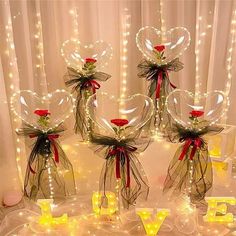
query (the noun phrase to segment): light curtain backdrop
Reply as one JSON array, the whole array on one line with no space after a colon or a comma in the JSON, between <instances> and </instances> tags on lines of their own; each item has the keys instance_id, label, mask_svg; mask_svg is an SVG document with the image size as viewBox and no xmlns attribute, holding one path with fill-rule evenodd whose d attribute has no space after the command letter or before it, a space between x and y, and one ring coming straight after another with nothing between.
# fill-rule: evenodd
<instances>
[{"instance_id":1,"label":"light curtain backdrop","mask_svg":"<svg viewBox=\"0 0 236 236\"><path fill-rule=\"evenodd\" d=\"M63 77L66 71L66 65L60 53L60 47L65 40L72 38L77 38L83 43L91 43L97 40L103 40L111 44L114 51L112 59L104 72L111 74L112 78L102 84L100 90L119 95L125 96L136 93L146 93L147 85L144 80L137 78L137 65L142 57L136 46L135 37L138 30L145 25L153 26L164 31L177 26L184 26L191 32L191 44L181 57L181 61L184 62L184 69L177 73L171 73L171 81L179 88L199 92L205 92L217 89L229 93L231 103L229 112L225 120L228 124L236 124L236 101L235 96L236 86L234 82L235 78L235 57L236 1L230 0L217 0L213 1L203 0L152 0L111 0L107 1L99 0L31 0L27 1L21 0L0 0L0 7L0 144L0 200L4 192L14 189L21 190L21 182L18 177L19 171L21 179L26 161L24 138L19 139L15 134L15 128L21 125L18 119L12 115L10 108L10 98L13 93L19 90L28 89L35 91L40 95L59 89L65 89ZM72 133L74 121L72 117L67 123L68 130ZM17 162L23 168L17 169ZM79 150L77 155L81 155Z\"/></svg>"}]
</instances>

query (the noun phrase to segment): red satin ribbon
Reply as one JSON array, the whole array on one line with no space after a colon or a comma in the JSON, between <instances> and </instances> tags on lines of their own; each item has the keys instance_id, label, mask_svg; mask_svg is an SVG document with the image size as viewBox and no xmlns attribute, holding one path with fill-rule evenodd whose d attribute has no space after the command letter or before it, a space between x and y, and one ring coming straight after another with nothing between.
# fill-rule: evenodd
<instances>
[{"instance_id":1,"label":"red satin ribbon","mask_svg":"<svg viewBox=\"0 0 236 236\"><path fill-rule=\"evenodd\" d=\"M161 86L163 81L163 74L165 73L168 78L168 72L166 71L162 72L164 71L162 71L158 73L156 87L156 99L159 99L160 97ZM171 87L175 89L176 87L175 85L170 82L169 82Z\"/></svg>"},{"instance_id":2,"label":"red satin ribbon","mask_svg":"<svg viewBox=\"0 0 236 236\"><path fill-rule=\"evenodd\" d=\"M48 134L48 136L47 136L49 140L50 140L54 150L54 158L56 163L59 163L59 155L57 147L55 142L55 138L56 139L60 136L57 134ZM34 134L30 134L29 136L30 138L34 138L38 136ZM30 171L35 174L36 173L29 164Z\"/></svg>"},{"instance_id":3,"label":"red satin ribbon","mask_svg":"<svg viewBox=\"0 0 236 236\"><path fill-rule=\"evenodd\" d=\"M100 85L97 81L93 80L87 80L89 81L85 82L84 86L87 87L92 87L93 93L93 94L96 93L96 89L99 89L100 87Z\"/></svg>"},{"instance_id":4,"label":"red satin ribbon","mask_svg":"<svg viewBox=\"0 0 236 236\"><path fill-rule=\"evenodd\" d=\"M126 160L127 178L126 183L126 187L129 188L130 186L131 179L130 176L130 158L128 152L132 152L137 150L137 148L133 147L117 147L115 148L110 150L109 152L109 156L116 156L116 178L119 179L121 178L120 167L121 156L123 155L124 156Z\"/></svg>"},{"instance_id":5,"label":"red satin ribbon","mask_svg":"<svg viewBox=\"0 0 236 236\"><path fill-rule=\"evenodd\" d=\"M160 98L160 94L161 86L163 79L163 72L162 72L158 73L158 75L156 85L156 99Z\"/></svg>"},{"instance_id":6,"label":"red satin ribbon","mask_svg":"<svg viewBox=\"0 0 236 236\"><path fill-rule=\"evenodd\" d=\"M190 160L193 160L193 158L196 152L197 148L200 148L202 144L202 140L199 138L193 139L189 138L187 139L186 140L184 146L181 153L179 157L179 160L183 160L184 156L186 155L188 150L191 145L193 145L190 155Z\"/></svg>"}]
</instances>

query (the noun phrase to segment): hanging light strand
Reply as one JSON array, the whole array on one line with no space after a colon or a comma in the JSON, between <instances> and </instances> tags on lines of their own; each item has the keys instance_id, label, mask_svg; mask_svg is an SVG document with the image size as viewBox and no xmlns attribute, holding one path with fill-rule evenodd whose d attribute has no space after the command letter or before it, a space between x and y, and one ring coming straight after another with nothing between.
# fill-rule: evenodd
<instances>
[{"instance_id":1,"label":"hanging light strand","mask_svg":"<svg viewBox=\"0 0 236 236\"><path fill-rule=\"evenodd\" d=\"M10 10L9 12L10 7L8 2L7 1L5 5L5 10L6 14L8 14L7 24L5 25L6 45L6 49L4 53L6 58L9 63L8 78L7 78L10 84L9 89L10 87L10 95L14 94L15 91L19 89L18 84L19 78L19 74L18 69L17 60L13 35L13 29L11 15ZM21 185L23 186L23 174L21 166L21 155L24 155L22 145L23 147L23 143L19 141L21 140L17 137L15 144L17 168ZM14 120L14 125L12 126L16 127L20 125L21 124L21 120L16 117L14 117L13 122ZM15 19L14 16L13 19Z\"/></svg>"},{"instance_id":2,"label":"hanging light strand","mask_svg":"<svg viewBox=\"0 0 236 236\"><path fill-rule=\"evenodd\" d=\"M40 2L36 1L36 22L35 26L36 32L34 36L35 37L36 53L36 65L35 63L36 74L40 80L40 88L43 95L46 94L47 94L47 85L45 68L44 51L43 34L42 29L42 25L40 9L39 3Z\"/></svg>"},{"instance_id":3,"label":"hanging light strand","mask_svg":"<svg viewBox=\"0 0 236 236\"><path fill-rule=\"evenodd\" d=\"M78 12L76 7L75 7L69 11L70 15L72 16L73 22L73 35L72 40L78 40L79 38L79 34L78 27L79 29L78 16L79 18Z\"/></svg>"},{"instance_id":4,"label":"hanging light strand","mask_svg":"<svg viewBox=\"0 0 236 236\"><path fill-rule=\"evenodd\" d=\"M227 79L225 89L225 91L224 92L226 97L229 97L230 90L232 82L232 72L234 55L235 51L236 37L236 7L234 7L234 9L232 13L232 16L230 30L230 35L228 45L227 57L226 61ZM223 118L222 117L221 123L225 124L227 122L228 114L227 112ZM226 107L230 104L226 104L225 102L225 107ZM234 5L236 5L235 3Z\"/></svg>"},{"instance_id":5,"label":"hanging light strand","mask_svg":"<svg viewBox=\"0 0 236 236\"><path fill-rule=\"evenodd\" d=\"M122 28L121 37L121 60L120 67L121 65L121 87L120 96L121 98L125 98L127 94L126 95L127 89L127 85L128 67L127 61L128 59L128 41L130 33L130 22L131 16L129 13L127 8L125 8L124 13L122 16L121 24Z\"/></svg>"}]
</instances>

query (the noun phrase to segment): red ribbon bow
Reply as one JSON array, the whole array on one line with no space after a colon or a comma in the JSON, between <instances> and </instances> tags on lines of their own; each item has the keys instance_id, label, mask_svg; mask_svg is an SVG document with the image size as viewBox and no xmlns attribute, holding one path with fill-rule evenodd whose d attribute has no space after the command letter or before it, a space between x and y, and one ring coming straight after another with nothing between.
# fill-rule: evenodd
<instances>
[{"instance_id":1,"label":"red ribbon bow","mask_svg":"<svg viewBox=\"0 0 236 236\"><path fill-rule=\"evenodd\" d=\"M157 76L156 89L156 94L155 98L157 99L161 98L160 97L161 86L163 81L163 76L165 73L168 78L168 72L166 71L160 71ZM170 82L169 82L171 87L175 89L176 87L175 85Z\"/></svg>"},{"instance_id":2,"label":"red ribbon bow","mask_svg":"<svg viewBox=\"0 0 236 236\"><path fill-rule=\"evenodd\" d=\"M126 187L129 188L130 186L130 167L130 158L128 152L133 152L137 150L137 148L132 146L121 147L117 146L116 148L110 149L108 155L111 156L115 156L116 158L116 178L119 179L121 178L120 167L121 158L122 156L125 157L126 161L127 176Z\"/></svg>"},{"instance_id":3,"label":"red ribbon bow","mask_svg":"<svg viewBox=\"0 0 236 236\"><path fill-rule=\"evenodd\" d=\"M59 134L48 134L47 136L51 143L53 147L54 151L54 158L56 163L59 163L59 155L58 150L55 142L55 138L56 140L59 136ZM29 136L30 138L34 138L38 136L34 134L30 134ZM29 164L30 171L35 174L36 173Z\"/></svg>"},{"instance_id":4,"label":"red ribbon bow","mask_svg":"<svg viewBox=\"0 0 236 236\"><path fill-rule=\"evenodd\" d=\"M100 85L97 81L93 80L89 80L85 82L84 85L86 87L92 87L93 93L93 94L96 93L96 89L99 89L100 87Z\"/></svg>"},{"instance_id":5,"label":"red ribbon bow","mask_svg":"<svg viewBox=\"0 0 236 236\"><path fill-rule=\"evenodd\" d=\"M197 148L200 148L202 144L202 140L201 138L197 138L193 139L191 138L189 138L185 140L185 143L183 147L182 151L179 157L179 160L183 160L184 156L186 155L188 150L191 145L193 146L190 154L190 160L193 160L193 158L196 152Z\"/></svg>"}]
</instances>

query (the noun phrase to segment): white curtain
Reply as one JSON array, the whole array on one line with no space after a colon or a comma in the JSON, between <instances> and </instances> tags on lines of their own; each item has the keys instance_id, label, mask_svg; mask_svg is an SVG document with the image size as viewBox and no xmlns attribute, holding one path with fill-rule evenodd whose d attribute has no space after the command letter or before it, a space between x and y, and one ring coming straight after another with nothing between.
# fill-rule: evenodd
<instances>
[{"instance_id":1,"label":"white curtain","mask_svg":"<svg viewBox=\"0 0 236 236\"><path fill-rule=\"evenodd\" d=\"M229 111L223 122L230 124L236 124L235 114L236 110L236 104L234 92L236 85L234 81L236 70L234 65L235 61L236 1L232 0L138 0L53 0L31 0L27 1L9 0L0 0L0 108L1 112L0 119L0 199L3 193L12 189L20 190L27 157L24 146L24 140L17 137L14 130L22 124L14 117L10 109L10 98L14 92L24 89L30 89L41 95L59 89L65 89L63 77L66 71L66 65L60 53L60 48L65 40L76 37L83 43L91 43L97 40L103 40L111 44L114 52L113 57L108 66L103 71L113 76L108 81L102 84L101 90L118 95L128 95L136 93L146 93L147 84L141 79L137 77L137 65L142 57L136 45L135 38L136 34L141 27L149 25L160 29L164 31L177 26L187 27L191 35L191 44L181 57L184 67L182 71L171 74L171 81L179 88L199 92L205 92L215 90L222 90L228 94L231 102ZM73 133L73 116L67 123L67 128ZM124 50L124 40L128 41L126 45L128 52Z\"/></svg>"}]
</instances>

